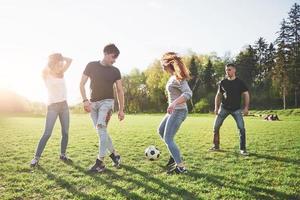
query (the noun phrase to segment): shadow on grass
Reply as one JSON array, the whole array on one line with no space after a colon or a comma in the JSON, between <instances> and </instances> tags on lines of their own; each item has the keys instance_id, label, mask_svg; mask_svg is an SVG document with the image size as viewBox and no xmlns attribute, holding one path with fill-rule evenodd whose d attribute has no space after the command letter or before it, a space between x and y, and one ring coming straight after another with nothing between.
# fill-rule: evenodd
<instances>
[{"instance_id":1,"label":"shadow on grass","mask_svg":"<svg viewBox=\"0 0 300 200\"><path fill-rule=\"evenodd\" d=\"M106 180L100 175L102 174L88 172L87 170L78 165L72 163L68 165L73 167L77 170L85 174L90 176L94 179L102 184L105 184L107 187L116 189L120 194L129 199L146 199L136 194L131 193L126 189L124 189L111 183L115 180L119 180L134 184L138 187L144 188L147 192L159 195L163 197L167 197L171 199L170 195L173 194L184 199L199 199L190 192L184 189L175 186L171 186L165 183L159 179L155 178L147 173L130 166L126 165L122 165L122 169L124 169L134 175L136 174L141 176L145 181L136 180L129 175L125 176L118 175L114 171L107 169L103 173L110 176L111 180ZM149 183L153 183L157 185L165 191L163 192L149 185Z\"/></svg>"},{"instance_id":2,"label":"shadow on grass","mask_svg":"<svg viewBox=\"0 0 300 200\"><path fill-rule=\"evenodd\" d=\"M210 153L227 153L231 152L231 151L223 149L213 150L208 149L207 152Z\"/></svg>"},{"instance_id":3,"label":"shadow on grass","mask_svg":"<svg viewBox=\"0 0 300 200\"><path fill-rule=\"evenodd\" d=\"M162 196L167 196L171 194L174 194L183 199L199 199L199 197L197 197L192 193L190 192L185 189L167 184L161 180L156 178L155 178L146 172L140 170L130 166L126 165L122 165L124 169L125 169L133 174L138 174L144 178L145 180L146 178L146 182L151 182L156 184L160 186L159 187L167 191L164 193L160 192ZM139 185L143 182L139 181L133 180L137 185ZM148 190L150 186L146 186L146 187ZM184 175L184 174L182 175L183 177ZM177 175L180 176L182 176L181 175Z\"/></svg>"},{"instance_id":4,"label":"shadow on grass","mask_svg":"<svg viewBox=\"0 0 300 200\"><path fill-rule=\"evenodd\" d=\"M296 199L300 198L295 195L289 194L283 193L285 192L278 191L274 189L264 188L266 187L260 187L243 183L226 178L227 177L217 175L200 173L192 171L190 171L186 174L194 178L201 178L206 180L206 181L211 183L221 188L223 187L237 191L239 191L243 192L252 197L256 199L286 199Z\"/></svg>"},{"instance_id":5,"label":"shadow on grass","mask_svg":"<svg viewBox=\"0 0 300 200\"><path fill-rule=\"evenodd\" d=\"M113 179L117 179L118 176L111 170L110 169L106 169L105 171L99 174L100 173L94 173L90 172L86 169L74 163L68 163L68 165L79 171L84 174L89 176L99 183L100 183L108 188L116 190L118 194L120 194L125 197L129 199L146 199L139 195L132 193L128 190L114 184L112 179L107 180L105 177L101 177L101 175L102 173L108 175L112 176Z\"/></svg>"},{"instance_id":6,"label":"shadow on grass","mask_svg":"<svg viewBox=\"0 0 300 200\"><path fill-rule=\"evenodd\" d=\"M101 200L104 199L97 195L89 195L85 193L79 191L74 187L75 186L64 179L59 177L58 177L52 173L44 169L43 167L39 166L38 169L44 173L45 174L46 174L48 179L53 180L61 187L65 189L69 192L71 193L78 198L89 199Z\"/></svg>"},{"instance_id":7,"label":"shadow on grass","mask_svg":"<svg viewBox=\"0 0 300 200\"><path fill-rule=\"evenodd\" d=\"M296 165L300 165L300 160L293 159L282 157L280 157L268 155L263 154L251 153L251 156L256 156L254 157L261 158L271 160L282 162L284 162Z\"/></svg>"},{"instance_id":8,"label":"shadow on grass","mask_svg":"<svg viewBox=\"0 0 300 200\"><path fill-rule=\"evenodd\" d=\"M144 188L148 194L156 194L162 197L167 197L172 200L172 194L177 196L173 198L190 199L201 199L197 196L183 188L167 184L162 180L154 177L148 173L127 165L122 165L122 168L131 173L124 176L118 174L113 171L108 169L102 174L88 172L86 169L74 163L69 163L67 164L82 173L89 176L102 185L107 188L116 190L116 194L120 195L128 199L147 199L137 194L130 192L130 189L120 187L113 182L116 180L135 184L137 188ZM299 197L294 194L289 194L273 189L268 188L270 185L263 186L259 186L252 184L244 183L228 178L224 176L204 173L200 173L194 170L190 170L187 174L177 176L189 176L194 179L204 179L206 183L211 183L216 186L222 188L226 188L230 190L243 192L246 195L255 199L299 199ZM103 197L95 195L90 195L77 190L74 185L62 178L57 176L41 167L39 169L46 174L48 179L53 180L61 187L73 194L76 198L91 199L103 199ZM135 179L133 175L137 175L141 176L143 181ZM161 190L159 190L148 184L157 184Z\"/></svg>"},{"instance_id":9,"label":"shadow on grass","mask_svg":"<svg viewBox=\"0 0 300 200\"><path fill-rule=\"evenodd\" d=\"M208 151L209 154L225 154L229 156L232 156L239 157L247 159L253 157L259 158L276 161L288 163L296 165L300 165L300 159L294 159L283 157L271 156L273 155L260 154L250 151L248 156L244 156L239 153L239 151L229 150L219 149L221 150L215 151ZM207 159L206 157L205 159ZM209 159L211 159L210 157Z\"/></svg>"}]
</instances>

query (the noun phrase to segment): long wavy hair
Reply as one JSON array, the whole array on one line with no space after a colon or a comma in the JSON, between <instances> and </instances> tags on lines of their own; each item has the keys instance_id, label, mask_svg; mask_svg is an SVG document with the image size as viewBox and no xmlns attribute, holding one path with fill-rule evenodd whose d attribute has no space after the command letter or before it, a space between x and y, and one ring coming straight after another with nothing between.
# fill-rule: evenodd
<instances>
[{"instance_id":1,"label":"long wavy hair","mask_svg":"<svg viewBox=\"0 0 300 200\"><path fill-rule=\"evenodd\" d=\"M42 73L43 78L45 79L49 74L51 70L54 70L55 66L59 64L59 62L63 60L63 58L61 54L59 53L55 53L50 55L49 54L47 66L44 69Z\"/></svg>"},{"instance_id":2,"label":"long wavy hair","mask_svg":"<svg viewBox=\"0 0 300 200\"><path fill-rule=\"evenodd\" d=\"M168 52L164 54L161 60L164 67L168 67L172 69L170 70L173 70L177 80L190 79L190 72L189 70L183 62L181 58L174 52Z\"/></svg>"}]
</instances>

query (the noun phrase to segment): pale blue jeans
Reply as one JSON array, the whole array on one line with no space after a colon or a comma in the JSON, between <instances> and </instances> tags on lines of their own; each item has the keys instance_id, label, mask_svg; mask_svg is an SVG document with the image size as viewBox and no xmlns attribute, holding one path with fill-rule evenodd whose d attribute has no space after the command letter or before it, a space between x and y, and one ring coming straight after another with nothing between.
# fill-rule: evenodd
<instances>
[{"instance_id":1,"label":"pale blue jeans","mask_svg":"<svg viewBox=\"0 0 300 200\"><path fill-rule=\"evenodd\" d=\"M36 150L35 156L38 160L40 158L43 151L46 145L46 144L50 137L52 133L57 117L59 117L60 122L61 126L61 132L62 136L61 143L61 155L65 155L68 143L69 123L70 119L69 118L69 112L68 105L66 101L55 103L49 105L47 108L47 112L45 128L44 132L40 140Z\"/></svg>"},{"instance_id":2,"label":"pale blue jeans","mask_svg":"<svg viewBox=\"0 0 300 200\"><path fill-rule=\"evenodd\" d=\"M182 123L186 118L188 113L187 109L175 109L172 114L166 114L159 126L158 131L162 139L165 143L171 155L174 159L177 164L181 163L182 161L181 155L178 147L174 141L174 137Z\"/></svg>"},{"instance_id":3,"label":"pale blue jeans","mask_svg":"<svg viewBox=\"0 0 300 200\"><path fill-rule=\"evenodd\" d=\"M107 130L107 127L110 117L112 114L114 103L114 99L105 99L100 101L94 102L91 103L91 112L90 114L93 121L93 123L96 129L99 136L99 157L105 157L107 150L112 153L113 153L114 149L112 142L112 141Z\"/></svg>"}]
</instances>

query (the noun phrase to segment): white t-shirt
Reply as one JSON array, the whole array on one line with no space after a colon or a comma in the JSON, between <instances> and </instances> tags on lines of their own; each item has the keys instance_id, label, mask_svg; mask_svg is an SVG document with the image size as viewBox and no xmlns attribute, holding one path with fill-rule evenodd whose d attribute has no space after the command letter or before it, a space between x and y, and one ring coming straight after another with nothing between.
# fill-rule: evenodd
<instances>
[{"instance_id":1,"label":"white t-shirt","mask_svg":"<svg viewBox=\"0 0 300 200\"><path fill-rule=\"evenodd\" d=\"M49 75L45 78L45 82L48 92L48 105L55 103L56 103L68 100L67 99L67 93L66 84L64 78L59 78Z\"/></svg>"}]
</instances>

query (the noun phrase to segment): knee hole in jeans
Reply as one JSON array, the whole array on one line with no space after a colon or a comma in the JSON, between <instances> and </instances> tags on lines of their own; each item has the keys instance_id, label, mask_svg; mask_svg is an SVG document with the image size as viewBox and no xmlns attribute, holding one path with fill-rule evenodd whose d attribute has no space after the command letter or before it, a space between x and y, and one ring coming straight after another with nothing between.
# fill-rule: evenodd
<instances>
[{"instance_id":1,"label":"knee hole in jeans","mask_svg":"<svg viewBox=\"0 0 300 200\"><path fill-rule=\"evenodd\" d=\"M101 124L97 124L96 128L99 129L107 128L106 127L106 125Z\"/></svg>"}]
</instances>

